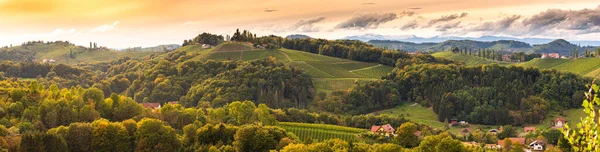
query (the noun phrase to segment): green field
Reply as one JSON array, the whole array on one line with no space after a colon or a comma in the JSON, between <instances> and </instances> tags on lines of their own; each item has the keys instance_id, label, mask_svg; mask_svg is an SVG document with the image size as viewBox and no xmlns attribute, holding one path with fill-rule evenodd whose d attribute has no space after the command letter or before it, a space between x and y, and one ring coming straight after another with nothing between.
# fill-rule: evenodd
<instances>
[{"instance_id":1,"label":"green field","mask_svg":"<svg viewBox=\"0 0 600 152\"><path fill-rule=\"evenodd\" d=\"M303 70L312 77L315 88L319 91L329 92L337 90L345 90L349 88L356 82L362 82L375 80L379 80L382 76L386 75L392 71L394 67L382 65L375 63L360 62L356 61L326 56L305 52L294 50L285 49L271 50L266 50L252 49L247 43L233 43L227 42L212 49L203 49L198 46L186 46L179 49L180 50L198 54L190 60L215 60L219 61L234 60L249 60L262 59L274 56L277 60L299 68Z\"/></svg>"},{"instance_id":2,"label":"green field","mask_svg":"<svg viewBox=\"0 0 600 152\"><path fill-rule=\"evenodd\" d=\"M443 58L451 60L456 61L462 62L469 66L472 65L494 64L505 65L510 65L511 63L509 62L497 61L479 57L466 55L453 53L451 52L438 52L431 55L437 58Z\"/></svg>"},{"instance_id":3,"label":"green field","mask_svg":"<svg viewBox=\"0 0 600 152\"><path fill-rule=\"evenodd\" d=\"M301 123L289 122L279 122L278 126L284 129L289 132L292 132L302 140L305 141L308 139L315 141L325 141L323 140L338 138L347 141L351 141L355 142L360 140L356 136L361 133L367 132L369 130L364 129L347 127L334 125L322 124Z\"/></svg>"},{"instance_id":4,"label":"green field","mask_svg":"<svg viewBox=\"0 0 600 152\"><path fill-rule=\"evenodd\" d=\"M394 116L399 116L403 115L404 116L411 121L414 122L425 124L439 129L443 129L445 125L443 122L438 121L438 116L430 109L422 106L415 103L406 103L393 108L372 113L375 114L388 114Z\"/></svg>"},{"instance_id":5,"label":"green field","mask_svg":"<svg viewBox=\"0 0 600 152\"><path fill-rule=\"evenodd\" d=\"M540 59L538 58L518 65L518 66L529 67L536 67L542 69L555 69L559 71L570 72L577 74L586 76L595 77L600 76L600 58L594 58L572 59Z\"/></svg>"}]
</instances>

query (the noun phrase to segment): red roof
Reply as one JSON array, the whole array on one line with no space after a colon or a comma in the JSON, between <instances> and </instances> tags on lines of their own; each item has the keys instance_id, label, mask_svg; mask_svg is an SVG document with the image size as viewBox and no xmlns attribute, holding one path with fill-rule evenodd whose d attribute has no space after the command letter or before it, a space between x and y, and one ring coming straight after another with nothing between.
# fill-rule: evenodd
<instances>
[{"instance_id":1,"label":"red roof","mask_svg":"<svg viewBox=\"0 0 600 152\"><path fill-rule=\"evenodd\" d=\"M387 125L379 126L372 126L371 131L372 132L376 132L381 128L385 129L383 130L389 133L394 133L395 130L394 129L390 124L385 124Z\"/></svg>"},{"instance_id":2,"label":"red roof","mask_svg":"<svg viewBox=\"0 0 600 152\"><path fill-rule=\"evenodd\" d=\"M395 130L394 129L390 124L387 124L382 126L386 132L390 133L394 133Z\"/></svg>"},{"instance_id":3,"label":"red roof","mask_svg":"<svg viewBox=\"0 0 600 152\"><path fill-rule=\"evenodd\" d=\"M560 58L560 55L557 53L549 53L548 56L552 58Z\"/></svg>"},{"instance_id":4,"label":"red roof","mask_svg":"<svg viewBox=\"0 0 600 152\"><path fill-rule=\"evenodd\" d=\"M554 119L555 123L558 123L560 121L564 123L565 121L565 119L563 118L556 118Z\"/></svg>"},{"instance_id":5,"label":"red roof","mask_svg":"<svg viewBox=\"0 0 600 152\"><path fill-rule=\"evenodd\" d=\"M525 138L509 138L513 143L518 142L522 144L520 145L525 145ZM503 140L498 140L498 145L502 145L503 144Z\"/></svg>"},{"instance_id":6,"label":"red roof","mask_svg":"<svg viewBox=\"0 0 600 152\"><path fill-rule=\"evenodd\" d=\"M535 132L536 128L537 127L524 127L524 132L530 132L528 131Z\"/></svg>"},{"instance_id":7,"label":"red roof","mask_svg":"<svg viewBox=\"0 0 600 152\"><path fill-rule=\"evenodd\" d=\"M372 125L371 132L377 132L378 130L381 126L373 126Z\"/></svg>"},{"instance_id":8,"label":"red roof","mask_svg":"<svg viewBox=\"0 0 600 152\"><path fill-rule=\"evenodd\" d=\"M416 131L414 134L417 136L421 136L421 131Z\"/></svg>"},{"instance_id":9,"label":"red roof","mask_svg":"<svg viewBox=\"0 0 600 152\"><path fill-rule=\"evenodd\" d=\"M150 108L155 109L160 108L160 103L140 103L146 108Z\"/></svg>"}]
</instances>

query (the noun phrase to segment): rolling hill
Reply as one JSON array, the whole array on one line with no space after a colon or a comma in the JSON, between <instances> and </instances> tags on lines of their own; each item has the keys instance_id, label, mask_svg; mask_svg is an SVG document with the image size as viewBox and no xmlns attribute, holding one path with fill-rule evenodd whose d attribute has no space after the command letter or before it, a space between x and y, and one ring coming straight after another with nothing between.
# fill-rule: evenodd
<instances>
[{"instance_id":1,"label":"rolling hill","mask_svg":"<svg viewBox=\"0 0 600 152\"><path fill-rule=\"evenodd\" d=\"M414 52L418 50L424 50L429 47L436 45L438 43L421 43L405 42L401 41L383 40L372 40L367 43L369 43L375 46L390 49L395 49L404 50L410 52Z\"/></svg>"},{"instance_id":2,"label":"rolling hill","mask_svg":"<svg viewBox=\"0 0 600 152\"><path fill-rule=\"evenodd\" d=\"M235 43L227 42L214 48L208 49L202 49L201 47L192 45L183 47L177 50L185 51L189 53L193 53L196 55L190 60L214 60L218 61L237 60L241 60L245 61L273 57L277 60L302 69L313 78L314 85L317 90L327 92L338 90L346 90L354 84L367 81L378 80L383 76L392 71L394 67L373 63L361 62L309 53L295 50L285 49L271 50L253 49L250 44L242 43Z\"/></svg>"},{"instance_id":3,"label":"rolling hill","mask_svg":"<svg viewBox=\"0 0 600 152\"><path fill-rule=\"evenodd\" d=\"M501 50L511 52L524 52L530 50L532 47L528 44L523 42L511 40L503 40L487 42L482 41L464 40L448 40L429 47L425 48L425 50L434 51L439 51L448 50L455 47L462 48L470 49L474 51L481 49L488 49Z\"/></svg>"},{"instance_id":4,"label":"rolling hill","mask_svg":"<svg viewBox=\"0 0 600 152\"><path fill-rule=\"evenodd\" d=\"M56 60L56 63L71 64L76 64L86 62L106 61L117 58L122 57L126 57L137 58L153 54L159 54L163 52L141 51L116 51L108 49L104 49L100 48L96 49L91 49L81 46L77 46L73 44L66 42L56 41L58 42L44 43L31 43L26 45L10 47L11 48L3 48L3 50L17 50L30 51L35 53L33 61L41 61L45 59L52 59Z\"/></svg>"},{"instance_id":5,"label":"rolling hill","mask_svg":"<svg viewBox=\"0 0 600 152\"><path fill-rule=\"evenodd\" d=\"M562 39L558 39L546 44L536 45L534 47L530 52L531 53L539 53L537 54L546 53L558 53L561 55L565 55L572 56L572 51L577 49L580 50L580 54L582 52L582 48L567 41Z\"/></svg>"},{"instance_id":6,"label":"rolling hill","mask_svg":"<svg viewBox=\"0 0 600 152\"><path fill-rule=\"evenodd\" d=\"M509 62L497 61L479 57L466 55L462 54L458 54L450 52L437 52L431 55L437 58L443 58L455 61L462 62L469 66L472 65L494 64L507 65L512 64Z\"/></svg>"},{"instance_id":7,"label":"rolling hill","mask_svg":"<svg viewBox=\"0 0 600 152\"><path fill-rule=\"evenodd\" d=\"M592 77L596 77L600 76L600 58L585 58L573 60L574 59L540 59L538 58L524 63L518 64L518 66L529 67L536 67L542 69L554 69L559 71L570 72L581 75Z\"/></svg>"}]
</instances>

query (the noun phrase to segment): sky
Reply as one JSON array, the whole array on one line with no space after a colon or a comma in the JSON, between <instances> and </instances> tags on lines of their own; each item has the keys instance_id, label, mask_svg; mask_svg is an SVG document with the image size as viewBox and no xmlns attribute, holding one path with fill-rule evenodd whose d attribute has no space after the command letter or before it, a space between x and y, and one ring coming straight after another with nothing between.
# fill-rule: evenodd
<instances>
[{"instance_id":1,"label":"sky","mask_svg":"<svg viewBox=\"0 0 600 152\"><path fill-rule=\"evenodd\" d=\"M600 40L600 1L596 0L84 0L0 0L0 46L17 45L30 40L42 40L47 41L66 40L76 44L87 46L91 41L110 48L145 47L163 44L181 44L184 39L190 39L204 32L224 35L231 34L237 29L246 29L258 35L273 35L285 36L292 34L304 34L316 38L339 39L347 36L369 34L393 35L401 37L416 36L420 37L449 36L464 36L477 37L487 35L526 38L560 38L570 40Z\"/></svg>"}]
</instances>

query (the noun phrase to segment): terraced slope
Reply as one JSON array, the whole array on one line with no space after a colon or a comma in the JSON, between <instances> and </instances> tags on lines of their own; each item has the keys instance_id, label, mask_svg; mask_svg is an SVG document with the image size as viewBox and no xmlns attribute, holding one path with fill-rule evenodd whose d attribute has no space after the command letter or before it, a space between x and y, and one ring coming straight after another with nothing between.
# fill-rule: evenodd
<instances>
[{"instance_id":1,"label":"terraced slope","mask_svg":"<svg viewBox=\"0 0 600 152\"><path fill-rule=\"evenodd\" d=\"M508 62L498 61L492 60L484 58L472 56L462 54L458 54L450 52L438 52L431 55L438 58L443 58L452 60L462 62L469 66L470 65L475 65L492 64L508 65L512 64Z\"/></svg>"}]
</instances>

